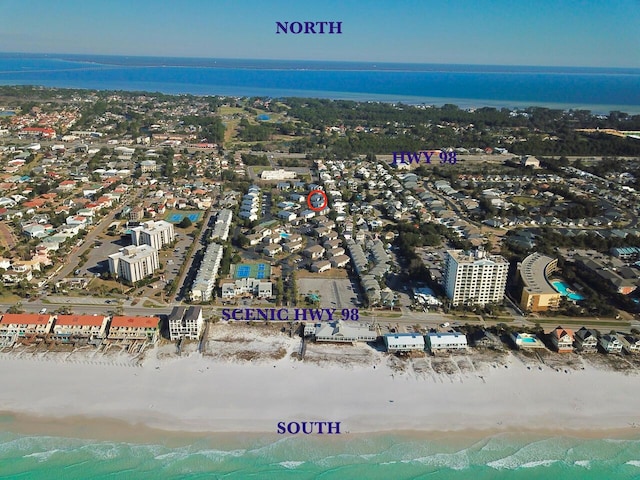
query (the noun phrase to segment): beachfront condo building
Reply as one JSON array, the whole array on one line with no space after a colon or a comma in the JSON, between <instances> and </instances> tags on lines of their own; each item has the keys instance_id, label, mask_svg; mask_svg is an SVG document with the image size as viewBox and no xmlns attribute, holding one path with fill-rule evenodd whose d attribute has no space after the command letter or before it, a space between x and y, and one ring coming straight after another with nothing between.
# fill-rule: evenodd
<instances>
[{"instance_id":1,"label":"beachfront condo building","mask_svg":"<svg viewBox=\"0 0 640 480\"><path fill-rule=\"evenodd\" d=\"M110 273L131 283L138 282L144 278L152 275L155 270L159 268L159 258L157 249L147 245L142 245L138 246L131 246L123 248L120 252L108 256Z\"/></svg>"},{"instance_id":2,"label":"beachfront condo building","mask_svg":"<svg viewBox=\"0 0 640 480\"><path fill-rule=\"evenodd\" d=\"M160 221L149 221L145 222L140 226L132 228L131 233L132 244L138 246L143 245L147 245L154 248L159 251L164 246L174 241L175 237L174 224L162 220Z\"/></svg>"},{"instance_id":3,"label":"beachfront condo building","mask_svg":"<svg viewBox=\"0 0 640 480\"><path fill-rule=\"evenodd\" d=\"M533 312L544 311L558 308L561 298L561 294L549 283L549 276L557 270L557 259L538 253L533 253L525 258L518 266L518 272L523 284L523 288L520 303L521 309Z\"/></svg>"},{"instance_id":4,"label":"beachfront condo building","mask_svg":"<svg viewBox=\"0 0 640 480\"><path fill-rule=\"evenodd\" d=\"M168 319L170 339L174 341L182 338L199 339L204 323L202 312L202 307L198 306L191 306L187 308L182 306L175 306Z\"/></svg>"},{"instance_id":5,"label":"beachfront condo building","mask_svg":"<svg viewBox=\"0 0 640 480\"><path fill-rule=\"evenodd\" d=\"M446 260L444 273L446 294L454 306L461 305L484 305L488 303L498 303L502 301L504 296L509 265L508 261L500 255L487 255L481 247L471 253L461 250L447 250L446 255Z\"/></svg>"}]
</instances>

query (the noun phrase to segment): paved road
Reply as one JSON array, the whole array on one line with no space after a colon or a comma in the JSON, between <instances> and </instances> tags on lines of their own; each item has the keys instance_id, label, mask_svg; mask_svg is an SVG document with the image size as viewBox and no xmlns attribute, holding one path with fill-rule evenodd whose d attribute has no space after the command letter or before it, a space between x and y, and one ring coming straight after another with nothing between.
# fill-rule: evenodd
<instances>
[{"instance_id":1,"label":"paved road","mask_svg":"<svg viewBox=\"0 0 640 480\"><path fill-rule=\"evenodd\" d=\"M168 315L174 306L181 304L178 302L168 305L156 307L143 307L145 298L139 299L137 304L132 306L131 301L119 301L94 297L74 297L52 296L45 301L38 299L33 301L23 300L21 304L24 311L31 313L36 313L45 307L49 313L60 307L68 307L73 313L98 314L106 314L120 308L125 315L148 316ZM374 322L383 325L408 327L416 324L428 328L433 328L445 322L449 322L453 327L467 323L488 326L502 323L502 319L486 320L479 316L470 316L465 319L456 319L437 313L414 312L407 309L403 309L400 317L383 316L389 312L379 312L375 314L360 314L360 322L370 323ZM640 326L640 322L632 321L629 327L612 326L606 319L577 317L558 319L559 325L564 321L579 321L589 328L596 328L606 332L613 329L627 331L635 326ZM203 316L208 319L213 315L220 317L222 308L248 308L241 305L230 307L203 306ZM529 318L523 324L530 327L534 326L536 318ZM0 310L5 311L15 304L0 304ZM545 324L543 328L548 329L552 328L552 324ZM294 310L290 308L290 318L294 317ZM508 324L516 327L521 326L514 322ZM339 317L340 312L337 308L335 318ZM579 328L572 325L568 328ZM278 307L261 307L265 308L280 308Z\"/></svg>"},{"instance_id":2,"label":"paved road","mask_svg":"<svg viewBox=\"0 0 640 480\"><path fill-rule=\"evenodd\" d=\"M69 254L63 267L49 282L54 284L58 281L71 275L72 272L76 270L79 264L81 255L86 251L93 247L93 244L96 239L114 220L116 214L120 209L113 210L104 217L99 224L94 227L87 235L84 239L82 244L78 247L74 247Z\"/></svg>"},{"instance_id":3,"label":"paved road","mask_svg":"<svg viewBox=\"0 0 640 480\"><path fill-rule=\"evenodd\" d=\"M213 210L210 207L204 215L202 227L199 236L193 240L197 245L192 254L185 259L187 263L185 268L180 277L176 277L177 286L176 293L173 299L175 301L179 301L183 299L182 295L186 297L186 291L184 283L186 278L189 281L194 281L196 273L191 271L193 264L193 259L199 250L204 249L208 246L208 242L204 242L204 246L202 240L204 236L209 230L211 218L213 214ZM191 273L194 275L188 275Z\"/></svg>"}]
</instances>

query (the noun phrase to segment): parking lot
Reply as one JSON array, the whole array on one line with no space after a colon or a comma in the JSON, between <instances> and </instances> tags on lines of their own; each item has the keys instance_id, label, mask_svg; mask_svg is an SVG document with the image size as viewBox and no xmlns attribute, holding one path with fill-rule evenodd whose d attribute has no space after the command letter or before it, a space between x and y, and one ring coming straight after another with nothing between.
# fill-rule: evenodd
<instances>
[{"instance_id":1,"label":"parking lot","mask_svg":"<svg viewBox=\"0 0 640 480\"><path fill-rule=\"evenodd\" d=\"M302 295L315 294L320 296L320 306L323 308L353 308L359 305L362 299L358 293L358 288L355 280L348 279L319 279L299 278L297 281L298 290Z\"/></svg>"},{"instance_id":2,"label":"parking lot","mask_svg":"<svg viewBox=\"0 0 640 480\"><path fill-rule=\"evenodd\" d=\"M86 263L76 271L78 273L73 276L80 277L94 276L108 271L108 255L116 253L122 248L131 244L130 239L128 235L116 236L110 236L105 234L99 237L94 243L92 248L88 250L88 258ZM188 249L194 240L177 229L176 234L176 244L175 248L165 248L159 254L160 263L164 265L165 281L169 282L176 277L180 267L185 261L185 256ZM164 281L154 287L164 287Z\"/></svg>"}]
</instances>

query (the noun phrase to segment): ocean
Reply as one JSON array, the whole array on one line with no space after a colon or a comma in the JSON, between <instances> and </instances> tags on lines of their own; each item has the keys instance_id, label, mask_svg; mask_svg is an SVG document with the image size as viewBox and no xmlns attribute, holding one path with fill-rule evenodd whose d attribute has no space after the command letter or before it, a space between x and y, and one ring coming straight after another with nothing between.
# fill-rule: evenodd
<instances>
[{"instance_id":1,"label":"ocean","mask_svg":"<svg viewBox=\"0 0 640 480\"><path fill-rule=\"evenodd\" d=\"M0 478L55 479L207 479L337 479L342 480L463 479L486 480L505 479L601 480L640 478L640 440L581 439L568 437L538 438L515 434L500 434L470 441L449 439L444 441L399 434L383 434L328 439L317 437L253 438L241 446L223 447L206 438L178 446L167 446L159 442L141 443L84 440L72 438L1 433L0 438Z\"/></svg>"},{"instance_id":2,"label":"ocean","mask_svg":"<svg viewBox=\"0 0 640 480\"><path fill-rule=\"evenodd\" d=\"M230 96L307 97L438 105L452 103L464 108L484 106L518 108L533 106L567 109L588 109L595 113L607 113L613 109L635 114L640 112L640 69L624 68L535 67L513 66L410 64L341 62L213 59L0 53L0 85L33 85L89 89L158 92L173 94L221 95Z\"/></svg>"}]
</instances>

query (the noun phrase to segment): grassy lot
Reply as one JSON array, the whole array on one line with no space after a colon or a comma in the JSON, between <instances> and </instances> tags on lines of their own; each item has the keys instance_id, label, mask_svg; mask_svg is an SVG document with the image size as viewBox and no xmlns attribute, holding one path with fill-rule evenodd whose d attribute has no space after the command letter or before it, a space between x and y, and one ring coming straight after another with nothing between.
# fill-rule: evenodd
<instances>
[{"instance_id":1,"label":"grassy lot","mask_svg":"<svg viewBox=\"0 0 640 480\"><path fill-rule=\"evenodd\" d=\"M223 115L244 114L248 114L243 108L226 106L222 106L217 109L216 113L222 116Z\"/></svg>"},{"instance_id":2,"label":"grassy lot","mask_svg":"<svg viewBox=\"0 0 640 480\"><path fill-rule=\"evenodd\" d=\"M542 325L560 325L581 326L597 324L598 325L616 327L628 327L631 325L627 322L621 321L609 321L601 319L599 320L592 317L585 317L585 320L557 319L558 318L550 319L543 318L537 319L530 319L529 321L533 323L538 323Z\"/></svg>"},{"instance_id":3,"label":"grassy lot","mask_svg":"<svg viewBox=\"0 0 640 480\"><path fill-rule=\"evenodd\" d=\"M148 300L145 300L143 304L143 307L148 308L161 308L161 305L158 305Z\"/></svg>"},{"instance_id":4,"label":"grassy lot","mask_svg":"<svg viewBox=\"0 0 640 480\"><path fill-rule=\"evenodd\" d=\"M310 272L306 270L296 270L296 278L316 278L339 279L348 278L346 270L342 269L331 269L321 273Z\"/></svg>"},{"instance_id":5,"label":"grassy lot","mask_svg":"<svg viewBox=\"0 0 640 480\"><path fill-rule=\"evenodd\" d=\"M395 318L399 318L403 316L402 313L398 312L376 312L374 313L370 311L361 311L363 310L359 311L360 316L374 317Z\"/></svg>"},{"instance_id":6,"label":"grassy lot","mask_svg":"<svg viewBox=\"0 0 640 480\"><path fill-rule=\"evenodd\" d=\"M6 294L0 295L0 303L17 303L23 301L23 299L17 295L8 293Z\"/></svg>"},{"instance_id":7,"label":"grassy lot","mask_svg":"<svg viewBox=\"0 0 640 480\"><path fill-rule=\"evenodd\" d=\"M91 294L96 295L105 295L113 290L119 294L128 287L124 287L119 283L113 280L103 280L99 278L92 279L87 287L87 289Z\"/></svg>"},{"instance_id":8,"label":"grassy lot","mask_svg":"<svg viewBox=\"0 0 640 480\"><path fill-rule=\"evenodd\" d=\"M262 171L271 169L271 167L267 166L249 166L246 168L250 168L253 173L258 177L259 177L262 172Z\"/></svg>"},{"instance_id":9,"label":"grassy lot","mask_svg":"<svg viewBox=\"0 0 640 480\"><path fill-rule=\"evenodd\" d=\"M510 202L518 204L529 207L535 207L543 205L545 202L542 200L537 198L522 196L513 196L509 198Z\"/></svg>"}]
</instances>

